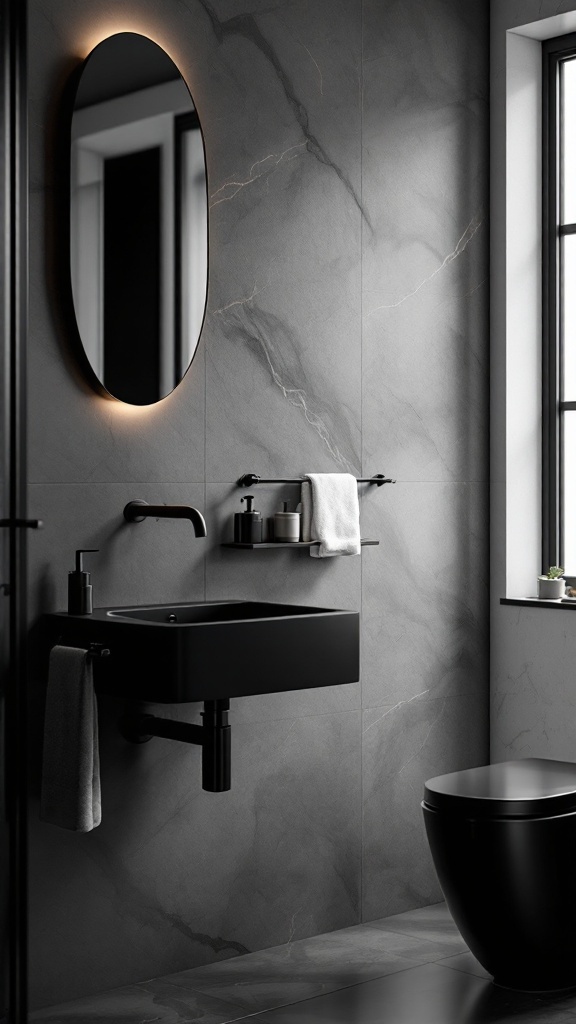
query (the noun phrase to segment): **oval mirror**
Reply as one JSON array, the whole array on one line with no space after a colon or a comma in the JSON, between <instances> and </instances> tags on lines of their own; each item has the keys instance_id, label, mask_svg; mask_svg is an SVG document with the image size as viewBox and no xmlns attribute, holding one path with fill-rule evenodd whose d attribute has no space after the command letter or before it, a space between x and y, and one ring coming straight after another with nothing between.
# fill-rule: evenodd
<instances>
[{"instance_id":1,"label":"oval mirror","mask_svg":"<svg viewBox=\"0 0 576 1024\"><path fill-rule=\"evenodd\" d=\"M207 192L203 136L191 94L171 58L154 41L135 33L120 33L103 40L84 62L76 94L71 126L70 261L73 301L82 346L98 382L111 396L133 405L149 405L168 395L185 375L197 346L205 311L207 284Z\"/></svg>"}]
</instances>

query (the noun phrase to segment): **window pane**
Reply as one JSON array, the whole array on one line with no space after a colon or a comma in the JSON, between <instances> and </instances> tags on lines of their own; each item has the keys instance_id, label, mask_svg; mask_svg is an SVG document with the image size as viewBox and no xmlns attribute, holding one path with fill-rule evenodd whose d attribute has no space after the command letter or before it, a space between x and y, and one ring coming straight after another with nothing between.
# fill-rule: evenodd
<instances>
[{"instance_id":1,"label":"window pane","mask_svg":"<svg viewBox=\"0 0 576 1024\"><path fill-rule=\"evenodd\" d=\"M576 411L568 411L563 414L564 424L564 468L563 481L564 487L562 516L564 537L563 546L563 565L568 575L576 575Z\"/></svg>"},{"instance_id":2,"label":"window pane","mask_svg":"<svg viewBox=\"0 0 576 1024\"><path fill-rule=\"evenodd\" d=\"M563 202L562 223L576 223L576 59L573 58L562 63L563 126L562 151L563 158L562 189Z\"/></svg>"},{"instance_id":3,"label":"window pane","mask_svg":"<svg viewBox=\"0 0 576 1024\"><path fill-rule=\"evenodd\" d=\"M561 330L563 369L563 401L576 401L576 235L569 235L562 238L562 286L561 290L562 298L562 325Z\"/></svg>"}]
</instances>

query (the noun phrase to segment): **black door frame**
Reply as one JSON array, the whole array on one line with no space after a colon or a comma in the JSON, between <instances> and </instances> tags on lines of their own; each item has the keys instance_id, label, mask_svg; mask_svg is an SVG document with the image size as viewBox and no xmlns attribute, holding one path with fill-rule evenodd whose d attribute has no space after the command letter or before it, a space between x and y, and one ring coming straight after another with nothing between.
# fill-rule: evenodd
<instances>
[{"instance_id":1,"label":"black door frame","mask_svg":"<svg viewBox=\"0 0 576 1024\"><path fill-rule=\"evenodd\" d=\"M8 865L7 896L8 962L3 971L7 992L4 1000L9 1024L25 1024L27 1017L27 768L26 741L27 693L26 645L27 641L27 537L29 524L27 517L26 398L26 349L28 298L28 167L27 124L27 0L2 0L0 20L0 39L3 81L0 120L0 146L2 150L0 224L3 251L1 288L4 311L1 319L3 370L0 386L1 418L4 435L5 498L2 525L8 536L7 557L8 578L0 601L8 600L8 635L1 641L7 644L5 663L7 670L1 693L3 730L2 742L4 791L3 826L7 831Z\"/></svg>"}]
</instances>

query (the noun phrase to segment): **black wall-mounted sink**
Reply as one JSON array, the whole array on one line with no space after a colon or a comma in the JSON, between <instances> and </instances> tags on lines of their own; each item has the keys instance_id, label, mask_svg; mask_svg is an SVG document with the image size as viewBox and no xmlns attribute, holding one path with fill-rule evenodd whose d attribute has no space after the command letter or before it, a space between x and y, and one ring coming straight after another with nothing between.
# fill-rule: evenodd
<instances>
[{"instance_id":1,"label":"black wall-mounted sink","mask_svg":"<svg viewBox=\"0 0 576 1024\"><path fill-rule=\"evenodd\" d=\"M249 601L214 602L97 609L87 616L56 613L45 616L50 646L58 642L74 646L101 644L111 652L108 657L95 659L94 667L97 690L125 698L157 703L194 702L350 683L359 679L359 613L350 611Z\"/></svg>"}]
</instances>

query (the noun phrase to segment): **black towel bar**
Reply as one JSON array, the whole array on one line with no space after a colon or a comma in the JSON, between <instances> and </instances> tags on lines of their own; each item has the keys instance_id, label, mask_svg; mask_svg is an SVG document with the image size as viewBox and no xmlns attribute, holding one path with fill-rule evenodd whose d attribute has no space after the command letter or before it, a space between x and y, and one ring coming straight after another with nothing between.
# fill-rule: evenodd
<instances>
[{"instance_id":1,"label":"black towel bar","mask_svg":"<svg viewBox=\"0 0 576 1024\"><path fill-rule=\"evenodd\" d=\"M247 473L240 477L237 482L238 486L243 487L251 487L259 483L268 484L300 484L304 482L304 478L287 478L265 479L254 473ZM357 483L362 483L373 484L379 487L388 483L396 483L396 481L386 477L382 474L377 474L368 478L357 478Z\"/></svg>"}]
</instances>

